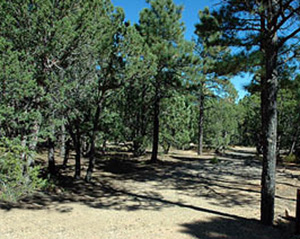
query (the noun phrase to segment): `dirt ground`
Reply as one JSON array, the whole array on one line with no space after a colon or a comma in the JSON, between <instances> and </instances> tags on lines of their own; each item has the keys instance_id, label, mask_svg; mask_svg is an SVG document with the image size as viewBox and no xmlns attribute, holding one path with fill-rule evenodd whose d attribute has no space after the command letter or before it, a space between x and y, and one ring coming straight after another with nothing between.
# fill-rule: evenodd
<instances>
[{"instance_id":1,"label":"dirt ground","mask_svg":"<svg viewBox=\"0 0 300 239\"><path fill-rule=\"evenodd\" d=\"M300 186L300 171L295 165L279 166L277 170L276 213L276 227L266 227L259 224L260 210L260 190L261 162L255 157L253 149L236 147L218 157L219 161L213 164L211 160L215 155L207 153L199 158L194 151L173 151L168 155L160 155L161 162L157 165L151 165L147 163L150 155L139 158L132 158L121 152L108 154L104 157L98 159L92 183L86 183L82 180L73 181L74 160L70 160L70 165L58 179L58 186L50 193L39 193L23 199L20 203L13 204L0 203L0 239L45 239L81 239L85 238L94 239L190 239L194 238L205 239L277 239L290 238L290 234L294 227L292 219L295 215L296 191ZM287 209L289 216L285 213Z\"/></svg>"}]
</instances>

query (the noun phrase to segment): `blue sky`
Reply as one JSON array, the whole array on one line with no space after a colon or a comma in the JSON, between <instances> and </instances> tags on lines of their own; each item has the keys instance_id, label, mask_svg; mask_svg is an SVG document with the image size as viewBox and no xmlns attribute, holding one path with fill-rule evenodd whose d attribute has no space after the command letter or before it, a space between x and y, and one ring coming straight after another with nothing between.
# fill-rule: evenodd
<instances>
[{"instance_id":1,"label":"blue sky","mask_svg":"<svg viewBox=\"0 0 300 239\"><path fill-rule=\"evenodd\" d=\"M194 33L194 26L198 21L198 14L199 10L203 10L207 5L211 9L215 7L219 2L218 0L172 0L177 4L184 5L183 17L182 19L186 27L186 31L185 35L186 39L190 40ZM144 8L149 6L145 0L111 0L114 6L118 6L123 8L125 12L126 20L129 20L133 23L138 22L139 16L139 12ZM242 98L247 92L243 88L249 81L249 75L245 74L243 76L239 76L235 77L231 80L234 85L239 93L239 98Z\"/></svg>"}]
</instances>

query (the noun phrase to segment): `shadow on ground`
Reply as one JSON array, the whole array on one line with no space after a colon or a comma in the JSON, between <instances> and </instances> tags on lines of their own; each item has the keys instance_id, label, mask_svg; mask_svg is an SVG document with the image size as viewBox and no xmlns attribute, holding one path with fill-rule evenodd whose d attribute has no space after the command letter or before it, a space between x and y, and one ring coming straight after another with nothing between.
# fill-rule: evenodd
<instances>
[{"instance_id":1,"label":"shadow on ground","mask_svg":"<svg viewBox=\"0 0 300 239\"><path fill-rule=\"evenodd\" d=\"M82 180L74 180L72 176L74 169L73 160L66 169L59 167L59 172L54 181L54 186L51 192L40 192L24 198L16 204L0 203L0 208L7 210L15 208L20 208L36 210L53 209L61 213L67 213L72 211L72 207L65 204L70 203L79 203L97 209L106 209L131 211L138 210L160 210L171 207L179 207L207 213L216 218L209 222L197 222L182 225L182 232L190 234L197 238L206 239L222 238L235 239L241 238L262 239L273 238L268 233L263 236L254 234L262 228L257 222L248 220L236 215L219 210L211 210L182 199L187 197L195 199L202 198L206 200L213 206L221 206L225 208L251 206L256 210L259 204L259 196L260 190L259 181L261 173L260 165L252 153L244 152L240 155L236 152L228 152L221 156L219 163L214 164L206 157L188 157L184 155L177 155L164 156L162 161L154 165L147 163L149 155L143 158L135 158L125 152L119 152L102 155L97 155L94 177L90 184ZM181 197L175 198L170 198L163 193L166 189ZM280 199L288 201L293 199L280 197ZM81 170L86 169L86 163ZM247 237L241 237L244 233Z\"/></svg>"},{"instance_id":2,"label":"shadow on ground","mask_svg":"<svg viewBox=\"0 0 300 239\"><path fill-rule=\"evenodd\" d=\"M181 232L187 234L191 235L196 238L203 239L218 239L222 238L231 239L281 239L288 238L283 234L282 230L272 227L268 227L261 225L258 221L252 220L241 219L225 218L214 218L209 221L200 221L188 223L180 225L182 229L181 228Z\"/></svg>"}]
</instances>

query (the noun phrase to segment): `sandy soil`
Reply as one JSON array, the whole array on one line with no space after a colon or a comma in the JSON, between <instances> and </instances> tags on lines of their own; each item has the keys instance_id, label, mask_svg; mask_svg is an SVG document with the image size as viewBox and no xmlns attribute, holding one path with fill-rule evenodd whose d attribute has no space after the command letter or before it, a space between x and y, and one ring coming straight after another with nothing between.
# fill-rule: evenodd
<instances>
[{"instance_id":1,"label":"sandy soil","mask_svg":"<svg viewBox=\"0 0 300 239\"><path fill-rule=\"evenodd\" d=\"M145 163L149 156L137 159L129 158L127 154L115 153L98 160L93 182L88 184L82 180L74 181L71 176L73 171L73 160L70 165L59 179L57 188L51 193L39 193L23 199L20 203L12 205L2 203L0 211L0 239L21 239L32 238L51 239L68 238L80 239L84 238L97 239L134 239L138 238L153 239L190 239L194 238L207 239L278 239L287 238L294 225L286 218L285 209L290 210L289 217L294 217L296 201L296 189L300 187L300 173L293 165L277 168L276 218L277 227L266 227L259 224L260 184L261 169L259 160L255 158L253 149L236 147L219 157L219 162L215 164L211 163L212 154L208 154L198 157L194 151L173 151L167 156L161 155L162 162L156 166Z\"/></svg>"}]
</instances>

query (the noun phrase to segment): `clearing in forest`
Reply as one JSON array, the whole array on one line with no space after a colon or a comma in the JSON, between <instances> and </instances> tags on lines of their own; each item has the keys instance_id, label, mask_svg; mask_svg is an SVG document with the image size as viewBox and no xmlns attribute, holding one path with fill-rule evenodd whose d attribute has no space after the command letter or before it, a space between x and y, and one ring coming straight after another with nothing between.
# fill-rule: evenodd
<instances>
[{"instance_id":1,"label":"clearing in forest","mask_svg":"<svg viewBox=\"0 0 300 239\"><path fill-rule=\"evenodd\" d=\"M256 158L253 149L236 147L220 156L206 153L202 156L196 156L196 152L174 150L168 155L161 155L159 164L152 165L147 163L151 155L133 159L127 152L112 152L98 158L92 183L86 183L82 180L74 180L71 175L73 171L73 160L70 160L70 165L57 180L57 184L51 193L39 193L22 199L21 203L8 205L2 202L0 213L0 239L24 238L67 239L97 238L104 239L134 239L138 238L155 239L190 239L194 238L207 239L227 238L232 239L277 239L288 238L289 232L293 226L285 217L285 210L289 209L294 217L296 188L300 187L299 172L292 166L279 166L277 170L276 215L277 226L273 228L263 226L259 223L261 162Z\"/></svg>"}]
</instances>

